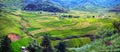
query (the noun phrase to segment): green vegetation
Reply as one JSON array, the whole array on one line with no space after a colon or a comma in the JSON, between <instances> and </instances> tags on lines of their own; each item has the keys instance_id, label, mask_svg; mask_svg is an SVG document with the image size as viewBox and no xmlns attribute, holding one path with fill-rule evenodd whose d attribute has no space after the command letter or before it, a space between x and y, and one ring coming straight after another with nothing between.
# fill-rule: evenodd
<instances>
[{"instance_id":1,"label":"green vegetation","mask_svg":"<svg viewBox=\"0 0 120 52\"><path fill-rule=\"evenodd\" d=\"M19 41L11 42L12 48L14 52L20 52L21 49L19 49L23 46L27 47L30 46L30 42L33 40L36 40L37 44L38 44L42 43L42 39L43 41L45 35L48 34L51 39L50 40L50 46L54 49L56 49L56 46L60 44L60 42L64 42L67 49L67 51L72 52L81 51L81 48L85 50L87 49L87 52L93 51L97 51L101 50L99 48L103 49L104 50L108 50L111 48L109 47L116 48L118 49L114 49L117 50L119 50L117 47L118 44L119 45L118 39L119 40L119 22L117 17L112 18L102 18L94 17L86 18L86 15L83 14L79 12L74 13L68 12L70 13L58 13L55 15L47 15L52 13L44 12L40 14L38 11L38 13L32 12L22 11L18 11L16 12L10 12L14 14L12 14L4 12L1 12L0 15L0 26L1 24L0 31L0 36L8 35L10 33L14 33L22 37L20 38L22 39L17 40ZM80 18L59 18L62 14L67 15L79 16L79 14L81 14ZM100 39L96 39L96 40L92 42L91 39L93 38L89 37L81 37L83 36L90 35L88 34L95 36L100 36ZM107 46L106 47L105 42L109 41L115 46ZM90 16L97 15L96 13L86 13L90 15ZM75 48L79 50L68 50L72 48ZM73 37L71 36L75 36L78 38ZM52 40L52 38L54 39L55 37L55 40ZM109 15L108 12L107 15ZM73 38L68 38L71 37ZM40 51L39 49L38 51ZM117 22L114 22L115 21ZM31 35L28 35L29 34ZM88 46L89 45L91 46Z\"/></svg>"},{"instance_id":2,"label":"green vegetation","mask_svg":"<svg viewBox=\"0 0 120 52\"><path fill-rule=\"evenodd\" d=\"M20 18L17 18L17 16L12 15L8 13L7 14L3 11L4 12L0 12L1 16L0 17L0 25L1 25L0 29L0 33L1 35L0 36L4 35L8 35L9 33L13 33L17 34L21 36L25 36L25 33L20 29L21 27L18 23L17 21L20 21Z\"/></svg>"},{"instance_id":3,"label":"green vegetation","mask_svg":"<svg viewBox=\"0 0 120 52\"><path fill-rule=\"evenodd\" d=\"M81 39L76 38L69 40L69 39L65 41L66 45L66 47L70 48L73 47L80 47L87 44L91 42L89 37L85 37L87 38L79 38Z\"/></svg>"},{"instance_id":4,"label":"green vegetation","mask_svg":"<svg viewBox=\"0 0 120 52\"><path fill-rule=\"evenodd\" d=\"M112 26L108 28L105 27L101 28L97 31L97 36L98 34L101 38L96 40L93 42L92 42L89 44L79 48L73 48L68 50L72 50L70 51L75 50L75 52L82 52L80 51L87 52L85 51L90 52L94 52L92 51L97 52L102 52L100 51L105 52L119 52L120 51L119 46L120 43L117 41L120 40L119 31L116 31L116 27L118 27L119 26L120 28L120 25L119 25L115 27ZM116 24L119 24L119 21L116 21ZM115 25L114 22L113 25ZM111 27L112 27L112 28L111 29Z\"/></svg>"},{"instance_id":5,"label":"green vegetation","mask_svg":"<svg viewBox=\"0 0 120 52\"><path fill-rule=\"evenodd\" d=\"M33 0L30 1L24 0L26 1L20 0L0 0L0 52L21 52L27 50L25 51L32 52L119 52L120 50L120 41L119 43L120 37L120 13L118 12L111 12L106 10L112 10L110 9L106 9L109 7L100 7L93 4L91 4L95 2L91 1L90 3L87 2L83 3L78 1L78 3L82 3L78 6L80 7L75 6L75 11L74 8L69 10L64 8L64 7L68 8L72 6L66 7L69 6L65 4L71 4L73 1L67 3L64 1L65 2L62 8L61 6L63 5L60 3L51 3L56 1L58 1L57 0L50 2L48 0L42 1L44 0L36 0L36 4L32 3ZM113 3L110 4L115 6L110 6L114 8L112 9L116 8L116 7ZM119 9L120 8L118 4L117 7L117 9ZM41 11L35 11L37 10L43 10ZM62 12L67 12L65 13L60 13ZM75 4L76 3L75 5L77 4L75 0ZM49 11L50 12L45 12L45 11ZM12 41L12 40L16 40L17 41ZM102 6L102 4L99 5ZM27 4L25 3L28 2Z\"/></svg>"},{"instance_id":6,"label":"green vegetation","mask_svg":"<svg viewBox=\"0 0 120 52\"><path fill-rule=\"evenodd\" d=\"M0 52L12 52L13 50L12 51L11 40L6 36L4 36L0 38Z\"/></svg>"},{"instance_id":7,"label":"green vegetation","mask_svg":"<svg viewBox=\"0 0 120 52\"><path fill-rule=\"evenodd\" d=\"M40 29L41 28L27 28L27 31L32 31Z\"/></svg>"},{"instance_id":8,"label":"green vegetation","mask_svg":"<svg viewBox=\"0 0 120 52\"><path fill-rule=\"evenodd\" d=\"M32 40L30 37L25 37L15 42L12 42L11 44L14 52L21 52L21 47L23 46L27 47Z\"/></svg>"}]
</instances>

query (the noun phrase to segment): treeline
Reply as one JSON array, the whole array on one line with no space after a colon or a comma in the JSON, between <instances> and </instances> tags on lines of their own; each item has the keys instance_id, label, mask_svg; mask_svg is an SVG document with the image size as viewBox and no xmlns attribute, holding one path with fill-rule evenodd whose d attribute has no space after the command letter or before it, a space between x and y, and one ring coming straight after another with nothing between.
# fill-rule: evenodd
<instances>
[{"instance_id":1,"label":"treeline","mask_svg":"<svg viewBox=\"0 0 120 52\"><path fill-rule=\"evenodd\" d=\"M64 42L60 42L59 44L55 46L55 48L52 47L51 44L49 37L50 36L44 36L44 37L41 43L39 45L38 42L36 40L32 41L29 45L29 46L25 48L26 47L22 47L21 50L23 52L27 51L30 52L66 52L66 47Z\"/></svg>"},{"instance_id":2,"label":"treeline","mask_svg":"<svg viewBox=\"0 0 120 52\"><path fill-rule=\"evenodd\" d=\"M59 44L55 46L55 48L52 47L51 44L50 40L48 36L44 36L44 37L41 43L39 45L38 42L36 40L32 41L29 45L28 47L23 47L19 48L22 50L19 52L27 52L25 51L30 52L66 52L66 47L64 42L60 42ZM7 37L9 36L4 36L0 37L0 52L14 52L11 45L11 40Z\"/></svg>"},{"instance_id":3,"label":"treeline","mask_svg":"<svg viewBox=\"0 0 120 52\"><path fill-rule=\"evenodd\" d=\"M0 52L13 52L11 44L11 40L6 36L2 36L1 38L0 36Z\"/></svg>"}]
</instances>

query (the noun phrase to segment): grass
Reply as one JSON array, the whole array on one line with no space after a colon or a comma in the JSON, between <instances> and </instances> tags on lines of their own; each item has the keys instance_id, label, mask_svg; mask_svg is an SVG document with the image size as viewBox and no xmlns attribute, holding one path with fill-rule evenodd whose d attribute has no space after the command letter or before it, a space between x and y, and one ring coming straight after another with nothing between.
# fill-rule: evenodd
<instances>
[{"instance_id":1,"label":"grass","mask_svg":"<svg viewBox=\"0 0 120 52\"><path fill-rule=\"evenodd\" d=\"M27 18L39 17L37 16L39 15L32 13L30 13L22 12L21 16ZM30 14L31 14L31 15L30 16Z\"/></svg>"},{"instance_id":2,"label":"grass","mask_svg":"<svg viewBox=\"0 0 120 52\"><path fill-rule=\"evenodd\" d=\"M25 37L15 42L12 42L11 44L14 52L21 52L21 49L19 49L23 46L27 47L31 41L32 39L29 37Z\"/></svg>"},{"instance_id":3,"label":"grass","mask_svg":"<svg viewBox=\"0 0 120 52\"><path fill-rule=\"evenodd\" d=\"M16 22L21 20L16 16L10 14L6 14L6 15L3 13L0 14L3 16L0 16L0 27L1 25L0 30L0 34L2 35L6 35L10 33L14 33L20 35L21 36L25 36L25 34L20 28L21 26Z\"/></svg>"},{"instance_id":4,"label":"grass","mask_svg":"<svg viewBox=\"0 0 120 52\"><path fill-rule=\"evenodd\" d=\"M108 28L106 28L106 26L103 28L102 26L102 29L97 31L97 32L101 31L99 32L103 31L104 33L105 34L98 34L102 36L100 37L107 35L108 33L113 34L111 36L107 36L99 39L97 39L89 44L82 47L72 49L76 51L73 52L94 52L92 51L97 52L119 52L120 50L118 47L120 46L120 44L118 40L120 40L120 38L119 33L111 33L115 30L113 28L115 27L112 26ZM108 41L112 43L111 45L106 45L105 42ZM108 30L106 31L104 31L106 29ZM109 33L109 31L110 31L110 32ZM85 42L85 41L84 40L84 42ZM71 49L71 51L72 51L72 50Z\"/></svg>"},{"instance_id":5,"label":"grass","mask_svg":"<svg viewBox=\"0 0 120 52\"><path fill-rule=\"evenodd\" d=\"M67 48L71 48L80 47L87 44L91 42L89 37L84 37L86 38L78 38L80 39L76 38L66 41L65 42Z\"/></svg>"},{"instance_id":6,"label":"grass","mask_svg":"<svg viewBox=\"0 0 120 52\"><path fill-rule=\"evenodd\" d=\"M41 14L33 13L21 12L21 14L20 15L25 18L28 22L27 23L32 27L26 27L28 32L32 34L37 37L39 38L35 39L37 40L38 44L40 44L42 40L43 39L38 36L41 36L46 34L46 33L52 36L53 37L65 38L71 36L81 36L87 34L96 34L98 28L104 27L108 28L112 27L112 22L113 20L109 18L84 18L87 16L99 15L94 13L82 12L84 13L75 11L73 12L68 13L67 14L71 14L75 16L80 16L80 18L62 18L62 19L55 16L48 15L46 15L50 13L45 13ZM20 20L19 16L16 16L8 14L8 15L4 17L3 16L1 17L0 15L0 26L1 24L0 30L0 34L16 33L17 34L21 36L23 36L25 37L15 42L12 42L11 44L14 51L15 52L20 52L20 50L21 46L25 46L27 47L31 41L32 40L31 37L25 36L25 33L20 29L21 25L16 22L21 22L21 18ZM77 38L66 40L65 39L66 45L68 48L75 47L80 47L90 43L91 42L89 37L86 37L82 38ZM55 46L61 41L55 41L51 40L51 44L53 48ZM115 39L114 38L113 43L115 40L115 43L113 44L119 45L119 42L116 43L116 40L117 42L119 38ZM66 13L62 13L58 15L66 14ZM103 44L100 44L100 46L104 46L105 47ZM95 46L99 46L99 44L95 43L98 44ZM93 47L94 48L98 49L99 48ZM100 41L99 43L101 43Z\"/></svg>"},{"instance_id":7,"label":"grass","mask_svg":"<svg viewBox=\"0 0 120 52\"><path fill-rule=\"evenodd\" d=\"M28 32L40 29L41 28L27 28L27 30Z\"/></svg>"},{"instance_id":8,"label":"grass","mask_svg":"<svg viewBox=\"0 0 120 52\"><path fill-rule=\"evenodd\" d=\"M96 28L98 27L91 26L89 27L88 27L80 29L76 29L64 30L55 30L47 32L43 32L46 33L47 33L54 37L58 37L65 38L66 37L75 35L80 36L86 34L91 31L94 30L98 29ZM42 33L39 33L34 36L36 36L45 35Z\"/></svg>"},{"instance_id":9,"label":"grass","mask_svg":"<svg viewBox=\"0 0 120 52\"><path fill-rule=\"evenodd\" d=\"M31 17L29 18L26 17L26 19L30 22L28 22L33 28L32 30L32 28L29 30L27 30L31 32L29 33L33 33L33 35L37 37L45 35L46 33L51 35L53 37L57 37L64 38L70 36L76 36L74 35L81 36L87 34L96 34L97 30L98 29L102 27L112 27L112 22L113 20L109 18L87 18L83 17L86 16L81 14L82 15L81 18L63 18L63 19L55 17L56 16L46 16L48 15L44 16L39 15L37 16L33 16L35 17L28 15ZM84 38L79 38L81 39L76 38L66 41L64 42L66 42L66 46L70 48L73 47L78 47L83 46L90 43L90 41L91 43L90 38L86 37ZM51 43L52 47L56 46L60 41L52 41L51 39ZM37 40L40 44L42 40L43 39L39 38ZM87 13L88 14L92 16L95 15L99 15L97 14L91 13L93 14ZM73 14L72 13L70 14L77 16L75 15L79 16L78 13L80 12ZM40 28L41 29L36 29L36 28ZM74 24L75 23L77 24Z\"/></svg>"},{"instance_id":10,"label":"grass","mask_svg":"<svg viewBox=\"0 0 120 52\"><path fill-rule=\"evenodd\" d=\"M79 29L86 28L90 26L95 25L94 27L97 29L98 28L101 26L106 25L104 24L109 25L111 25L108 23L111 23L111 19L99 18L87 18L83 17L79 18L64 18L62 19L54 16L46 15L50 13L39 14L29 13L28 12L26 16L23 15L24 18L29 21L28 24L34 28L41 28L41 29L30 31L31 34L36 35L34 34L39 34L43 32L49 33L55 35L53 34L60 33L60 34L61 35L56 35L59 36L63 36L61 34L64 34L64 33L68 34L66 33L70 34L74 34L74 33L77 34L79 33L77 33L69 29L76 29L74 28ZM94 13L90 13L92 14L88 13L86 13L91 15L92 16L97 14ZM76 16L78 14L72 14ZM30 17L25 17L28 15ZM37 16L32 16L32 15L36 15ZM80 34L84 34L85 33L80 33ZM81 13L79 12L78 12L79 14ZM81 15L85 16L82 14L81 14ZM69 33L71 32L73 32L73 33ZM68 31L70 32L67 32Z\"/></svg>"},{"instance_id":11,"label":"grass","mask_svg":"<svg viewBox=\"0 0 120 52\"><path fill-rule=\"evenodd\" d=\"M72 22L65 20L61 21L55 21L51 22L53 21L44 23L40 24L46 27L48 26L51 27L55 27L62 26L66 24L72 24Z\"/></svg>"}]
</instances>

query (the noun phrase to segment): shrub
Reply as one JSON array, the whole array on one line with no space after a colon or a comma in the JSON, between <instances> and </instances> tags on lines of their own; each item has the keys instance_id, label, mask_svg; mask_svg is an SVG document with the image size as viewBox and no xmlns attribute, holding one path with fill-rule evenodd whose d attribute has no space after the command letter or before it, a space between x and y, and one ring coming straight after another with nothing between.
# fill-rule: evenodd
<instances>
[{"instance_id":1,"label":"shrub","mask_svg":"<svg viewBox=\"0 0 120 52\"><path fill-rule=\"evenodd\" d=\"M120 21L115 21L114 23L113 21L113 25L115 29L119 32L120 32Z\"/></svg>"}]
</instances>

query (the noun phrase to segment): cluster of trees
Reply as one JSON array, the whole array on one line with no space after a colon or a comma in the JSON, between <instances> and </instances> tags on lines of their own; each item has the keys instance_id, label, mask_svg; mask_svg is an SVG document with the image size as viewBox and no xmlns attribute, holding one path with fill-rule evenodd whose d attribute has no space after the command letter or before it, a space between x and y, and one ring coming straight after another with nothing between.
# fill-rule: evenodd
<instances>
[{"instance_id":1,"label":"cluster of trees","mask_svg":"<svg viewBox=\"0 0 120 52\"><path fill-rule=\"evenodd\" d=\"M26 51L31 52L66 52L66 47L64 42L60 42L59 44L55 46L55 49L53 49L53 46L52 48L50 40L48 36L44 36L43 40L41 44L38 44L35 40L31 42L27 48L23 49L21 49L22 52ZM9 36L4 36L0 37L0 52L13 52L11 44L11 40L7 37Z\"/></svg>"},{"instance_id":2,"label":"cluster of trees","mask_svg":"<svg viewBox=\"0 0 120 52\"><path fill-rule=\"evenodd\" d=\"M55 46L55 49L53 49L53 46L52 48L50 40L48 36L44 36L43 40L41 44L38 44L35 40L32 42L30 44L27 48L29 52L66 52L66 47L64 42L60 42L59 44Z\"/></svg>"},{"instance_id":3,"label":"cluster of trees","mask_svg":"<svg viewBox=\"0 0 120 52\"><path fill-rule=\"evenodd\" d=\"M79 18L81 16L77 16L69 15L61 15L60 19L61 18Z\"/></svg>"},{"instance_id":4,"label":"cluster of trees","mask_svg":"<svg viewBox=\"0 0 120 52\"><path fill-rule=\"evenodd\" d=\"M120 32L120 20L113 22L113 25L117 32Z\"/></svg>"},{"instance_id":5,"label":"cluster of trees","mask_svg":"<svg viewBox=\"0 0 120 52\"><path fill-rule=\"evenodd\" d=\"M11 44L11 40L6 36L1 36L0 39L0 52L13 52Z\"/></svg>"}]
</instances>

